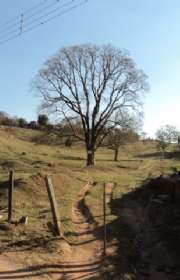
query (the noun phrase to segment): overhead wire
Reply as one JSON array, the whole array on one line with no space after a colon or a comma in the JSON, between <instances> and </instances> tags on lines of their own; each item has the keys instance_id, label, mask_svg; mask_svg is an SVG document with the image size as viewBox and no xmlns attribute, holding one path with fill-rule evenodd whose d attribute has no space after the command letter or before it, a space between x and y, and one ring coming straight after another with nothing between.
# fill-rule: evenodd
<instances>
[{"instance_id":1,"label":"overhead wire","mask_svg":"<svg viewBox=\"0 0 180 280\"><path fill-rule=\"evenodd\" d=\"M27 14L32 11L36 9L46 3L48 0L43 0L41 1L37 4L33 6L32 7L27 9L20 14L22 14L23 12L24 15ZM8 26L10 24L15 22L16 20L16 22L20 19L20 15L17 16L11 19L0 25L0 30L6 26ZM56 2L58 1L59 3L59 0L55 0Z\"/></svg>"},{"instance_id":2,"label":"overhead wire","mask_svg":"<svg viewBox=\"0 0 180 280\"><path fill-rule=\"evenodd\" d=\"M58 4L64 0L53 0L53 2L49 4L44 6L43 4L46 4L48 0L43 0L45 1L41 1L38 5L34 6L33 7L28 9L21 13L21 15L20 15L6 23L0 26L0 34L2 34L8 32L13 32L14 30L16 31L21 23L22 15L26 20L27 21L35 16L35 15L40 14L45 11L56 5L60 5Z\"/></svg>"},{"instance_id":3,"label":"overhead wire","mask_svg":"<svg viewBox=\"0 0 180 280\"><path fill-rule=\"evenodd\" d=\"M36 22L51 14L56 12L56 11L66 7L73 3L73 2L77 0L71 0L61 5L57 4L64 1L63 0L59 1L60 0L55 0L55 2L54 3L43 8L40 9L42 10L37 11L26 18L22 12L21 17L18 23L15 28L8 30L7 28L6 32L0 31L0 40L5 39L8 37L15 35L21 34L24 28L27 27L35 22ZM55 6L55 5L59 5L55 9L48 11L44 14L41 15L41 13ZM39 17L35 17L35 16L39 14L40 14ZM35 18L33 19L34 16Z\"/></svg>"},{"instance_id":4,"label":"overhead wire","mask_svg":"<svg viewBox=\"0 0 180 280\"><path fill-rule=\"evenodd\" d=\"M31 22L31 24L24 25L24 27L20 32L6 38L5 36L4 40L0 35L0 45L12 40L41 26L63 15L72 11L88 2L88 0L81 0L76 4L72 5L72 3L77 2L76 0L71 0L57 9L45 14L45 15L42 16ZM62 11L57 13L57 11L58 11L64 8L69 5L69 6L71 6ZM41 19L45 19L35 24L34 23Z\"/></svg>"}]
</instances>

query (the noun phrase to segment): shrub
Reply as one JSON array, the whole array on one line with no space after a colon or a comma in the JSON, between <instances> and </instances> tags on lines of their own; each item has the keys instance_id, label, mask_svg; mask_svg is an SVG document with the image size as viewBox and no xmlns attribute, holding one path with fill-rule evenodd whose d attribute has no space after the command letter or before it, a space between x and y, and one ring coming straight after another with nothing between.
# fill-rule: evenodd
<instances>
[{"instance_id":1,"label":"shrub","mask_svg":"<svg viewBox=\"0 0 180 280\"><path fill-rule=\"evenodd\" d=\"M65 146L67 147L71 147L73 142L71 137L68 137L65 141Z\"/></svg>"}]
</instances>

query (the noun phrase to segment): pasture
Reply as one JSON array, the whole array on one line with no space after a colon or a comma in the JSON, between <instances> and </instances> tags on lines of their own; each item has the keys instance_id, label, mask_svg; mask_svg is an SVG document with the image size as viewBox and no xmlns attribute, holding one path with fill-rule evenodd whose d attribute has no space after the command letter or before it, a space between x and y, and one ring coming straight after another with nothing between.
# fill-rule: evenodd
<instances>
[{"instance_id":1,"label":"pasture","mask_svg":"<svg viewBox=\"0 0 180 280\"><path fill-rule=\"evenodd\" d=\"M146 180L150 178L156 177L163 173L166 174L171 173L174 168L180 169L179 154L173 152L174 149L173 144L170 148L167 158L162 159L161 154L157 152L155 141L138 142L124 146L120 149L119 162L113 162L113 151L101 148L97 151L96 158L96 166L86 168L85 163L86 155L83 146L79 143L75 144L72 148L66 148L62 145L49 145L37 143L31 140L37 137L42 136L43 132L25 129L1 127L0 132L0 207L3 217L1 223L0 240L2 253L17 254L20 261L26 259L26 264L31 265L35 263L41 264L45 260L52 264L59 259L59 256L64 254L64 247L53 236L49 223L51 219L50 207L44 182L44 176L47 175L51 177L54 186L65 236L72 243L76 238L72 220L72 205L77 200L78 193L87 182L97 182L96 186L92 188L86 197L85 201L91 212L96 222L97 227L101 228L103 223L102 200L103 193L102 188L104 182L115 182L116 184L113 195L113 199L116 200L137 188ZM7 203L7 187L8 171L14 168L15 174L14 209L13 215L14 221L25 215L29 216L29 221L27 226L13 226L7 230L3 226L7 217L6 211ZM108 249L108 254L113 255L116 251L116 239L119 233L118 228L116 233L116 228L112 228L113 239L109 238ZM107 209L107 224L111 225L117 219L116 215L111 213L110 209ZM108 228L108 234L111 234L111 228Z\"/></svg>"}]
</instances>

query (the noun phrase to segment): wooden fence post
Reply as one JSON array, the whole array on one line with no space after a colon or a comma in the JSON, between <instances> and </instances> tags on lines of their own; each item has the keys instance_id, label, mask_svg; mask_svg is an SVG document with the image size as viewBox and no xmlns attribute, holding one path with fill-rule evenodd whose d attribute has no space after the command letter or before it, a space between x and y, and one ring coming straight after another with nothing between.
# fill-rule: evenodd
<instances>
[{"instance_id":1,"label":"wooden fence post","mask_svg":"<svg viewBox=\"0 0 180 280\"><path fill-rule=\"evenodd\" d=\"M52 215L54 224L56 231L59 236L63 236L63 234L61 228L61 223L59 214L58 209L57 203L56 201L55 194L53 186L51 179L46 176L45 179L48 195L51 207Z\"/></svg>"},{"instance_id":2,"label":"wooden fence post","mask_svg":"<svg viewBox=\"0 0 180 280\"><path fill-rule=\"evenodd\" d=\"M103 218L104 232L104 239L103 254L105 258L106 255L107 235L106 218L106 183L104 183L103 186L103 216L104 220Z\"/></svg>"},{"instance_id":3,"label":"wooden fence post","mask_svg":"<svg viewBox=\"0 0 180 280\"><path fill-rule=\"evenodd\" d=\"M15 171L11 170L9 176L9 180L8 195L8 222L11 222L12 221L13 205L13 197L14 181L14 172Z\"/></svg>"}]
</instances>

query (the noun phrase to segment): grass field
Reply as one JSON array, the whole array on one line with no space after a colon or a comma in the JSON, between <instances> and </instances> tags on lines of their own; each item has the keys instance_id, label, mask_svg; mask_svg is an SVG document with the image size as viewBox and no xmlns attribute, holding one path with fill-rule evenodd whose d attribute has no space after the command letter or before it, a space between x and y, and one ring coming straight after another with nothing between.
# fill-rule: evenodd
<instances>
[{"instance_id":1,"label":"grass field","mask_svg":"<svg viewBox=\"0 0 180 280\"><path fill-rule=\"evenodd\" d=\"M53 146L37 144L32 142L32 138L37 137L41 132L24 129L10 128L1 127L0 132L0 205L1 209L7 207L7 183L9 170L13 168L15 172L14 215L14 219L17 220L21 217L27 215L29 218L28 226L17 227L7 231L0 231L1 252L20 248L22 258L26 256L30 263L34 258L40 260L46 258L51 252L51 260L53 262L52 253L56 259L57 248L53 250L52 244L48 247L44 240L49 239L52 235L47 224L51 219L50 209L43 177L47 175L51 177L54 185L65 235L68 239L73 239L73 227L71 221L71 207L77 196L79 190L85 185L87 181L95 181L98 183L87 197L87 203L100 224L102 220L102 184L105 182L116 182L116 187L113 195L114 199L120 198L124 194L139 186L142 182L148 178L171 172L173 167L180 170L180 161L177 155L172 152L166 159L162 159L160 153L157 153L156 144L155 142L136 143L122 147L118 162L113 161L113 155L111 150L101 149L96 153L96 166L88 169L85 165L86 154L84 148L79 145L70 148L66 148L62 146ZM112 222L116 217L109 215L107 222ZM8 218L5 212L3 219ZM170 150L173 151L173 145ZM44 250L46 246L46 255Z\"/></svg>"}]
</instances>

